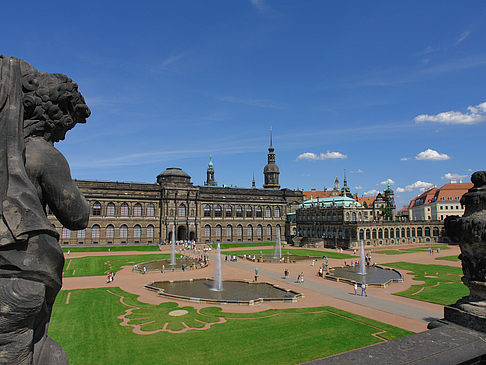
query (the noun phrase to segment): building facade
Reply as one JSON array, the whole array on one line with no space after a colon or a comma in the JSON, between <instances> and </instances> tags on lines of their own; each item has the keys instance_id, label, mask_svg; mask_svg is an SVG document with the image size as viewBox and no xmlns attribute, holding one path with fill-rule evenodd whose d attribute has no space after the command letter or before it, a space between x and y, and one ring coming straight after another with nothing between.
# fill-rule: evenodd
<instances>
[{"instance_id":1,"label":"building facade","mask_svg":"<svg viewBox=\"0 0 486 365\"><path fill-rule=\"evenodd\" d=\"M288 189L277 189L278 181L278 168L275 164L274 148L270 144L269 153L269 161L273 161L274 168L264 171L266 184L268 173L271 177L271 185L264 189L250 188L218 187L214 178L214 168L211 160L209 164L205 186L194 186L188 174L179 168L168 168L157 176L156 183L150 184L77 180L76 182L90 205L90 217L88 229L80 231L70 231L61 225L51 213L49 217L59 233L61 244L151 244L169 242L174 232L176 240L194 240L198 242L242 242L275 241L278 230L283 240L285 232L287 214L294 212L303 200L302 192Z\"/></svg>"}]
</instances>

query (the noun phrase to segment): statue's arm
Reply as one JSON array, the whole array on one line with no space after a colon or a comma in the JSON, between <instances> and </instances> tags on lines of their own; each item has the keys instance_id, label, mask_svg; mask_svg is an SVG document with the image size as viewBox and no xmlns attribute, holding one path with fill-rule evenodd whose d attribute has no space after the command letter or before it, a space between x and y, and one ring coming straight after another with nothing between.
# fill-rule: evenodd
<instances>
[{"instance_id":1,"label":"statue's arm","mask_svg":"<svg viewBox=\"0 0 486 365\"><path fill-rule=\"evenodd\" d=\"M26 165L30 165L30 170L33 170L39 185L43 199L48 205L61 224L67 228L73 230L79 230L87 227L89 215L89 205L74 181L72 179L69 166L63 155L49 143L43 140L34 141L26 144Z\"/></svg>"}]
</instances>

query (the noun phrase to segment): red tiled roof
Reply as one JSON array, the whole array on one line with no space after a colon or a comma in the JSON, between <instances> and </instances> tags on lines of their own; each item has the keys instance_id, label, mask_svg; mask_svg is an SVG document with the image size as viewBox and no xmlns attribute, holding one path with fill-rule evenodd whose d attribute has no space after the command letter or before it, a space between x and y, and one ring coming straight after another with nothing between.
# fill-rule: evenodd
<instances>
[{"instance_id":1,"label":"red tiled roof","mask_svg":"<svg viewBox=\"0 0 486 365\"><path fill-rule=\"evenodd\" d=\"M357 197L357 200L363 207L365 202L367 206L368 207L372 207L374 202L376 198L377 197L366 197L362 196L364 197Z\"/></svg>"},{"instance_id":2,"label":"red tiled roof","mask_svg":"<svg viewBox=\"0 0 486 365\"><path fill-rule=\"evenodd\" d=\"M320 198L326 198L330 196L332 192L332 190L326 191L322 191L313 190L309 191L303 191L304 200Z\"/></svg>"},{"instance_id":3,"label":"red tiled roof","mask_svg":"<svg viewBox=\"0 0 486 365\"><path fill-rule=\"evenodd\" d=\"M458 183L456 184L446 184L439 189L435 194L434 198L438 201L443 201L447 200L448 201L452 200L459 201L464 194L471 188L473 187L473 183Z\"/></svg>"}]
</instances>

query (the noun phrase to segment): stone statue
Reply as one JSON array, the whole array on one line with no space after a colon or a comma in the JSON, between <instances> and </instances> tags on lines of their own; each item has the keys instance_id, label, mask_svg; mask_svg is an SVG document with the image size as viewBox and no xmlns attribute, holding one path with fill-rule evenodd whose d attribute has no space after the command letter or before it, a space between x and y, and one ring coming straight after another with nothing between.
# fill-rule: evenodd
<instances>
[{"instance_id":1,"label":"stone statue","mask_svg":"<svg viewBox=\"0 0 486 365\"><path fill-rule=\"evenodd\" d=\"M85 123L90 111L73 81L64 75L39 72L26 62L15 58L0 56L0 273L0 364L68 364L67 357L61 346L47 336L48 326L54 301L61 287L64 261L63 253L58 242L58 234L46 217L46 205L64 226L73 230L84 229L88 224L89 206L71 177L68 163L60 152L52 144L64 139L66 132L79 123Z\"/></svg>"},{"instance_id":2,"label":"stone statue","mask_svg":"<svg viewBox=\"0 0 486 365\"><path fill-rule=\"evenodd\" d=\"M445 320L476 330L486 332L486 171L478 171L471 176L471 180L474 185L461 199L461 204L466 207L463 217L448 217L445 221L445 226L448 236L453 240L459 243L461 250L460 258L462 262L463 276L462 281L470 290L469 296L463 297L453 305L445 307L444 312Z\"/></svg>"}]
</instances>

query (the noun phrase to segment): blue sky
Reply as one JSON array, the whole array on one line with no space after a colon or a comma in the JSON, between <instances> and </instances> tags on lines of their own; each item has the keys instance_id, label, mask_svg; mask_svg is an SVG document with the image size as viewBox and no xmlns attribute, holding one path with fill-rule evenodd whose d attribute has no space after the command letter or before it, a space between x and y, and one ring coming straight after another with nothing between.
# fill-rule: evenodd
<instances>
[{"instance_id":1,"label":"blue sky","mask_svg":"<svg viewBox=\"0 0 486 365\"><path fill-rule=\"evenodd\" d=\"M86 125L78 125L57 146L70 162L73 177L81 179L151 182L167 167L180 167L190 174L195 184L203 184L210 153L213 157L216 179L221 184L250 187L253 173L258 187L262 185L271 125L282 187L305 189L331 187L336 176L341 180L345 169L351 190L361 195L384 189L387 181L391 182L400 207L426 187L445 184L451 176L467 179L472 171L484 169L486 110L486 3L482 1L339 1L233 0L195 1L126 1L32 2L3 3L3 31L0 37L1 53L25 59L40 71L65 73L77 82L93 113Z\"/></svg>"}]
</instances>

